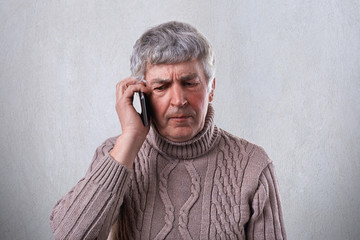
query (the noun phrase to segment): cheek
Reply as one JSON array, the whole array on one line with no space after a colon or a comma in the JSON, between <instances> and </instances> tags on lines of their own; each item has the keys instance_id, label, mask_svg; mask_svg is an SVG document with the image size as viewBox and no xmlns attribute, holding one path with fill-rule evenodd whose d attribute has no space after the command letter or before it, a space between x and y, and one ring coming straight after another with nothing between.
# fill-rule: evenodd
<instances>
[{"instance_id":1,"label":"cheek","mask_svg":"<svg viewBox=\"0 0 360 240\"><path fill-rule=\"evenodd\" d=\"M164 115L166 111L167 107L166 102L163 98L157 98L153 96L150 97L150 102L152 114L157 120L160 120L160 117Z\"/></svg>"},{"instance_id":2,"label":"cheek","mask_svg":"<svg viewBox=\"0 0 360 240\"><path fill-rule=\"evenodd\" d=\"M204 106L207 105L208 101L208 95L205 93L200 94L194 95L188 98L188 101L197 112L200 112L203 108L204 110Z\"/></svg>"}]
</instances>

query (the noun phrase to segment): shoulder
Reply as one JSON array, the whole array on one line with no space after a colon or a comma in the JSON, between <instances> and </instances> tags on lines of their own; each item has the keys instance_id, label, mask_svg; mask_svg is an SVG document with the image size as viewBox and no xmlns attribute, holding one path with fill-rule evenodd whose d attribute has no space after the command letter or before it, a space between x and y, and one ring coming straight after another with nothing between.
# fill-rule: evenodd
<instances>
[{"instance_id":1,"label":"shoulder","mask_svg":"<svg viewBox=\"0 0 360 240\"><path fill-rule=\"evenodd\" d=\"M234 152L239 154L239 155L248 159L248 164L252 165L261 170L265 168L267 166L272 163L272 161L269 157L264 148L249 141L243 138L238 137L222 129L220 129L219 128L221 137L220 144L221 145L229 145L228 148L232 150Z\"/></svg>"}]
</instances>

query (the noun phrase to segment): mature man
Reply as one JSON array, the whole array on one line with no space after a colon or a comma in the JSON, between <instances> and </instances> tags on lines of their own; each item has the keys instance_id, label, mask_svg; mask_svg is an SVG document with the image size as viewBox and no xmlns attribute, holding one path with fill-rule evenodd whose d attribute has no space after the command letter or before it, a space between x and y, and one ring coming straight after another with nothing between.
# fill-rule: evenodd
<instances>
[{"instance_id":1,"label":"mature man","mask_svg":"<svg viewBox=\"0 0 360 240\"><path fill-rule=\"evenodd\" d=\"M176 22L170 22L155 27L145 32L135 44L131 62L132 77L127 78L116 85L116 107L123 133L118 137L108 139L97 149L90 167L84 178L66 195L56 204L51 215L51 227L56 239L104 239L108 237L114 239L134 238L139 239L286 239L277 183L271 161L262 148L230 134L214 125L214 111L210 103L213 99L215 84L214 71L215 73L214 58L210 44L197 30L187 24ZM147 95L151 110L151 126L145 126L132 104L134 92L142 92Z\"/></svg>"}]
</instances>

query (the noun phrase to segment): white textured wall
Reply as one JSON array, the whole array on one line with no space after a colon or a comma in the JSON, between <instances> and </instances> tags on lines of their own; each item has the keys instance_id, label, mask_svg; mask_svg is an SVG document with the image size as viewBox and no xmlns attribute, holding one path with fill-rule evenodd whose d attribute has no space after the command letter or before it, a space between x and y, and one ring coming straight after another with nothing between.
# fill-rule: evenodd
<instances>
[{"instance_id":1,"label":"white textured wall","mask_svg":"<svg viewBox=\"0 0 360 240\"><path fill-rule=\"evenodd\" d=\"M180 20L192 23L213 43L217 56L217 81L214 104L217 124L228 131L263 146L275 163L279 180L287 230L289 239L358 239L360 216L360 146L360 2L355 0L285 1L208 1L118 1L57 1L53 0L37 1L0 1L0 159L0 231L1 239L50 239L51 235L48 221L51 208L85 173L95 149L105 138L119 134L120 128L114 108L115 83L129 74L129 57L134 42L146 28L168 20Z\"/></svg>"}]
</instances>

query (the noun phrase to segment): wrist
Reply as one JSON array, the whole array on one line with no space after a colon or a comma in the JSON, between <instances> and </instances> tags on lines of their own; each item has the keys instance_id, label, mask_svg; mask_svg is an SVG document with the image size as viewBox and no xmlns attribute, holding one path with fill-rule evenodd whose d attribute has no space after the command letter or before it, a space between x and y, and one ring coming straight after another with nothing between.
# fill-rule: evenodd
<instances>
[{"instance_id":1,"label":"wrist","mask_svg":"<svg viewBox=\"0 0 360 240\"><path fill-rule=\"evenodd\" d=\"M113 149L109 152L110 156L123 165L127 168L132 168L132 166L137 154L139 151L145 139L145 137L133 134L122 134L122 135L118 137L115 144Z\"/></svg>"}]
</instances>

